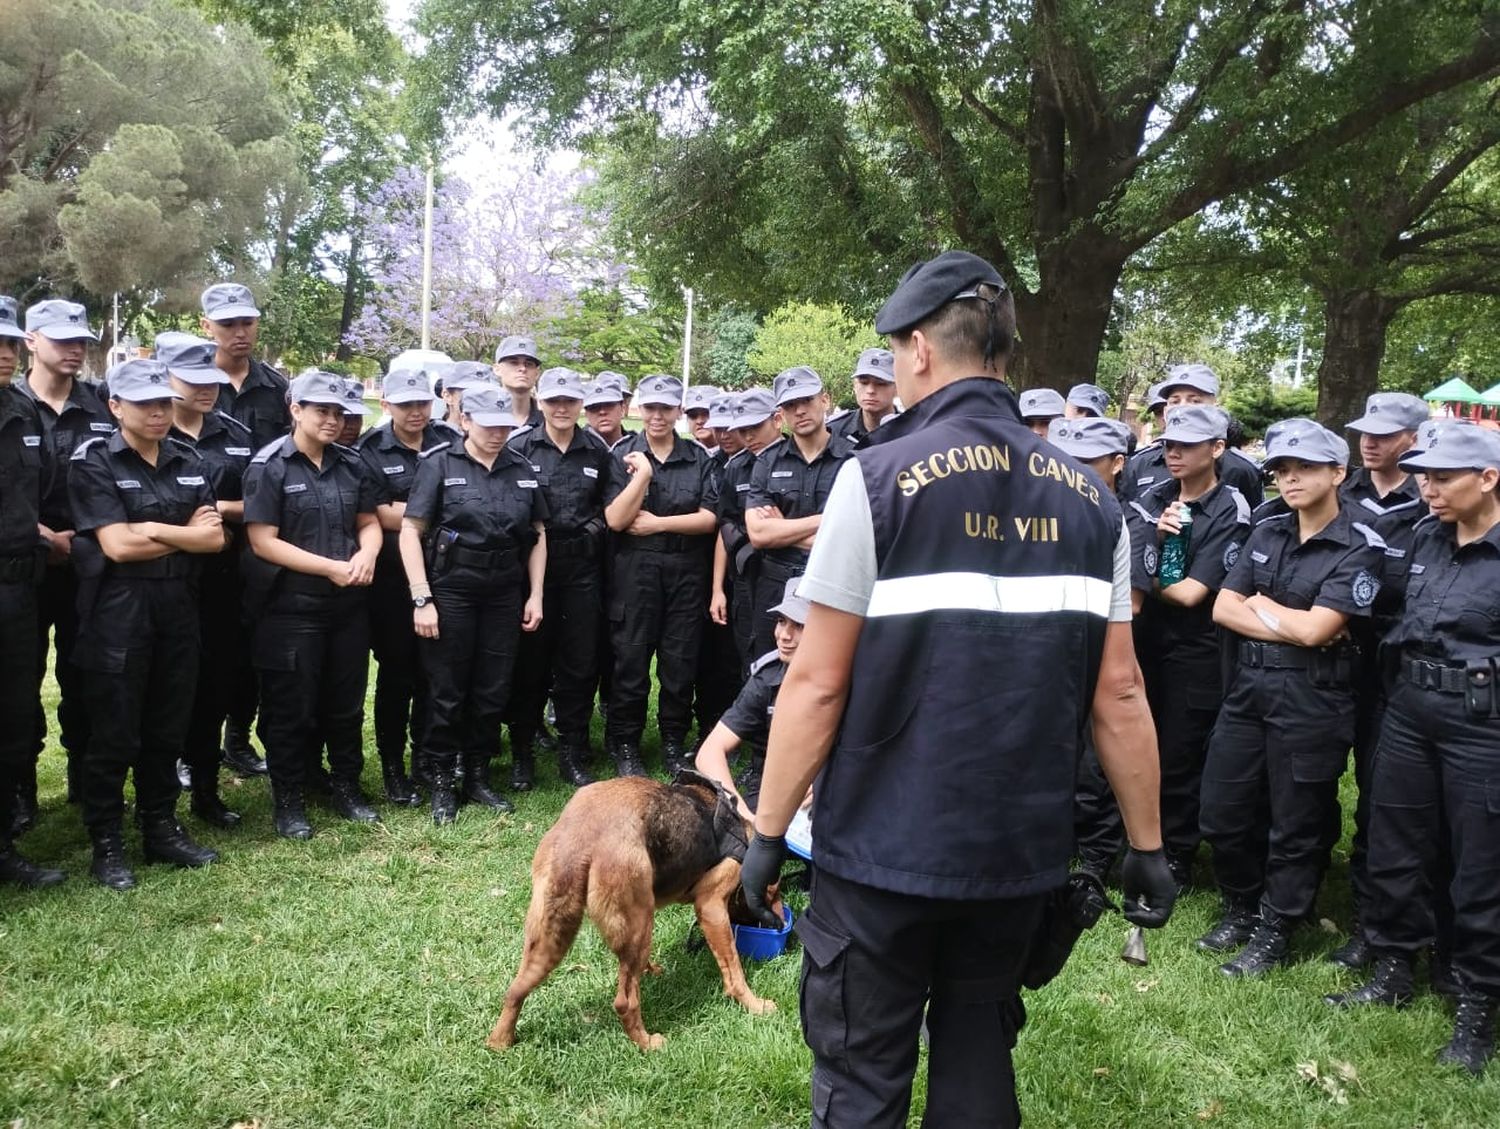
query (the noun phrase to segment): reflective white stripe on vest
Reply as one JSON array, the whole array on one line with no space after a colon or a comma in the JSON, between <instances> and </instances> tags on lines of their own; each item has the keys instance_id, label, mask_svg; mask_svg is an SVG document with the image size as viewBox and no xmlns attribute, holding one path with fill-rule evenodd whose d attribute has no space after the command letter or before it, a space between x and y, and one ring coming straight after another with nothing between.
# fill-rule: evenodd
<instances>
[{"instance_id":1,"label":"reflective white stripe on vest","mask_svg":"<svg viewBox=\"0 0 1500 1129\"><path fill-rule=\"evenodd\" d=\"M897 616L944 610L961 610L1008 614L1040 614L1052 612L1080 612L1108 618L1113 587L1108 580L1075 575L1029 576L997 576L967 572L947 572L877 580L874 586L866 613L867 617Z\"/></svg>"}]
</instances>

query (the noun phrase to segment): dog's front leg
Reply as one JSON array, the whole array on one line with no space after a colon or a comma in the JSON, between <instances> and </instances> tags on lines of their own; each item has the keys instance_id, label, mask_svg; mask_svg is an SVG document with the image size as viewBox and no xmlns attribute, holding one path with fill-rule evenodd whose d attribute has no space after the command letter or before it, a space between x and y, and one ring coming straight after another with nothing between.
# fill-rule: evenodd
<instances>
[{"instance_id":1,"label":"dog's front leg","mask_svg":"<svg viewBox=\"0 0 1500 1129\"><path fill-rule=\"evenodd\" d=\"M752 1014L767 1014L777 1010L774 1001L756 996L748 986L734 941L728 910L728 898L739 882L739 865L727 860L719 868L731 867L732 871L726 876L711 872L712 881L702 884L694 899L695 913L708 945L718 963L723 981L725 994L734 999Z\"/></svg>"}]
</instances>

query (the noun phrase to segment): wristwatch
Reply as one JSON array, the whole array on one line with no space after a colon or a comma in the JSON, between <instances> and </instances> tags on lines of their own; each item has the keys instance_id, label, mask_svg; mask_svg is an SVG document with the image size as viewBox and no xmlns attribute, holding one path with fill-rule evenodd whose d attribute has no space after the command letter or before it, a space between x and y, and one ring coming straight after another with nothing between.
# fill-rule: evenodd
<instances>
[{"instance_id":1,"label":"wristwatch","mask_svg":"<svg viewBox=\"0 0 1500 1129\"><path fill-rule=\"evenodd\" d=\"M427 596L419 596L411 598L414 609L420 609L425 607L431 602L431 598Z\"/></svg>"}]
</instances>

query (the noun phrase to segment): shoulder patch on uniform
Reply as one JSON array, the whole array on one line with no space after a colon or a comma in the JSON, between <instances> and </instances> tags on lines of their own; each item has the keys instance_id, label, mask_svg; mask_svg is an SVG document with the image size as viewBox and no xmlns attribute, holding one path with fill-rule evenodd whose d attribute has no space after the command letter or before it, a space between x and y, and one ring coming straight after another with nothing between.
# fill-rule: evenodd
<instances>
[{"instance_id":1,"label":"shoulder patch on uniform","mask_svg":"<svg viewBox=\"0 0 1500 1129\"><path fill-rule=\"evenodd\" d=\"M441 452L448 451L451 445L451 442L444 442L419 452L418 457L421 461Z\"/></svg>"},{"instance_id":2,"label":"shoulder patch on uniform","mask_svg":"<svg viewBox=\"0 0 1500 1129\"><path fill-rule=\"evenodd\" d=\"M104 442L106 437L102 436L93 436L80 443L75 449L70 458L70 461L78 461L84 458L88 450L98 444Z\"/></svg>"},{"instance_id":3,"label":"shoulder patch on uniform","mask_svg":"<svg viewBox=\"0 0 1500 1129\"><path fill-rule=\"evenodd\" d=\"M1372 605L1380 589L1380 582L1370 571L1362 569L1356 576L1351 584L1351 596L1356 607L1366 608Z\"/></svg>"},{"instance_id":4,"label":"shoulder patch on uniform","mask_svg":"<svg viewBox=\"0 0 1500 1129\"><path fill-rule=\"evenodd\" d=\"M1372 528L1360 522L1351 522L1351 527L1362 535L1369 547L1383 550L1387 547L1384 538Z\"/></svg>"},{"instance_id":5,"label":"shoulder patch on uniform","mask_svg":"<svg viewBox=\"0 0 1500 1129\"><path fill-rule=\"evenodd\" d=\"M1157 576L1159 561L1159 553L1157 547L1153 544L1147 543L1142 550L1142 562L1145 573L1149 576Z\"/></svg>"},{"instance_id":6,"label":"shoulder patch on uniform","mask_svg":"<svg viewBox=\"0 0 1500 1129\"><path fill-rule=\"evenodd\" d=\"M1241 545L1239 541L1232 541L1227 545L1222 558L1222 564L1226 572L1233 569L1239 558L1241 550Z\"/></svg>"},{"instance_id":7,"label":"shoulder patch on uniform","mask_svg":"<svg viewBox=\"0 0 1500 1129\"><path fill-rule=\"evenodd\" d=\"M754 660L749 667L749 674L754 675L772 663L780 660L780 651L773 649Z\"/></svg>"}]
</instances>

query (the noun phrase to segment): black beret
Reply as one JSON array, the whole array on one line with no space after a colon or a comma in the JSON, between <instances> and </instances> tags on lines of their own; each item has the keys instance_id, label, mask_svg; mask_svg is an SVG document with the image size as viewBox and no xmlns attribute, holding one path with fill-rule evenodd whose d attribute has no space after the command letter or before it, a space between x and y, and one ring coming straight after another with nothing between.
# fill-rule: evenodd
<instances>
[{"instance_id":1,"label":"black beret","mask_svg":"<svg viewBox=\"0 0 1500 1129\"><path fill-rule=\"evenodd\" d=\"M952 300L982 284L992 285L1003 291L1007 286L993 266L978 256L962 251L947 251L928 261L916 264L906 272L895 291L878 312L875 322L875 330L882 335L906 330L922 321Z\"/></svg>"}]
</instances>

